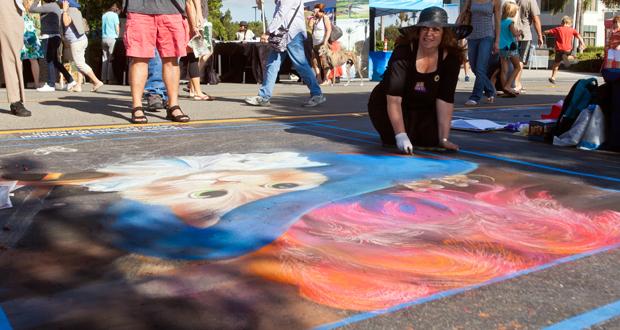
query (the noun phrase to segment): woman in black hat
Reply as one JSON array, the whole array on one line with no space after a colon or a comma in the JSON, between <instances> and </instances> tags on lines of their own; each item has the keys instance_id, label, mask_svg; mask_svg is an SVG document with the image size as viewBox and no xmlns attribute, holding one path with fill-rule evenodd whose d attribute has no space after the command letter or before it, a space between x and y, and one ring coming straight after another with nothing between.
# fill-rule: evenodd
<instances>
[{"instance_id":1,"label":"woman in black hat","mask_svg":"<svg viewBox=\"0 0 620 330\"><path fill-rule=\"evenodd\" d=\"M421 147L435 147L456 151L459 146L449 141L449 137L455 90L461 63L464 55L463 49L457 45L457 40L463 38L471 32L471 26L448 24L446 11L438 7L431 7L420 12L418 24L400 29L402 36L397 42L383 79L374 89L369 99L368 108L371 121L380 135L384 145L391 146L396 145L401 152L409 154L413 153L413 145Z\"/></svg>"}]
</instances>

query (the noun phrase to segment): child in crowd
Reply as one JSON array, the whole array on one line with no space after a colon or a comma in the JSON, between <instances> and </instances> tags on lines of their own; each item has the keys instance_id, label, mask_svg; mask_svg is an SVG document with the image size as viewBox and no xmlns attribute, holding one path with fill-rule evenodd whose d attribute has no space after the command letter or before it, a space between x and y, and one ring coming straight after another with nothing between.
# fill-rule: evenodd
<instances>
[{"instance_id":1,"label":"child in crowd","mask_svg":"<svg viewBox=\"0 0 620 330\"><path fill-rule=\"evenodd\" d=\"M516 29L514 20L519 8L517 4L513 2L506 2L502 7L502 19L500 23L500 39L499 43L501 66L501 72L500 77L505 97L516 97L516 93L511 87L516 77L521 72L520 60L517 39L521 34L520 30ZM515 68L507 79L505 75L509 70L509 60Z\"/></svg>"},{"instance_id":2,"label":"child in crowd","mask_svg":"<svg viewBox=\"0 0 620 330\"><path fill-rule=\"evenodd\" d=\"M616 15L612 21L612 28L607 41L607 57L606 61L605 68L620 68L620 15Z\"/></svg>"},{"instance_id":3,"label":"child in crowd","mask_svg":"<svg viewBox=\"0 0 620 330\"><path fill-rule=\"evenodd\" d=\"M555 37L555 59L552 68L552 73L549 82L555 84L556 80L555 78L561 63L563 63L567 67L575 62L575 58L571 54L573 46L573 37L577 38L580 44L578 49L582 50L586 47L580 35L572 26L572 20L569 16L564 16L561 21L561 25L550 30L544 31L544 35L550 35Z\"/></svg>"}]
</instances>

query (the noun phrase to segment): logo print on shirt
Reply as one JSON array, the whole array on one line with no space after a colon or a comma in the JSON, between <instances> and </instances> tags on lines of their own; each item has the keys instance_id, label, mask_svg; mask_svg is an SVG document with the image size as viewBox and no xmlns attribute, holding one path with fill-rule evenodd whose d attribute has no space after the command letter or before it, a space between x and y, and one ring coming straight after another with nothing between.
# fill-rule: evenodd
<instances>
[{"instance_id":1,"label":"logo print on shirt","mask_svg":"<svg viewBox=\"0 0 620 330\"><path fill-rule=\"evenodd\" d=\"M416 82L415 86L414 87L414 91L418 92L419 93L426 93L427 91L427 90L423 81L421 82Z\"/></svg>"}]
</instances>

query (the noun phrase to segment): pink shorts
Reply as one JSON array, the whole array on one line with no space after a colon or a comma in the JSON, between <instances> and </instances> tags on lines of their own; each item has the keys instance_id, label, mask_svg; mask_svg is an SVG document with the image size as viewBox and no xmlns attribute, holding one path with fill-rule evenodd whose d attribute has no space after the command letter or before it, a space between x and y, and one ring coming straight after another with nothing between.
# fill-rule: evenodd
<instances>
[{"instance_id":1,"label":"pink shorts","mask_svg":"<svg viewBox=\"0 0 620 330\"><path fill-rule=\"evenodd\" d=\"M186 20L179 14L153 15L134 13L128 13L124 37L124 41L127 56L141 58L153 58L155 47L159 52L160 57L182 57L187 55L186 49L189 39L189 29Z\"/></svg>"}]
</instances>

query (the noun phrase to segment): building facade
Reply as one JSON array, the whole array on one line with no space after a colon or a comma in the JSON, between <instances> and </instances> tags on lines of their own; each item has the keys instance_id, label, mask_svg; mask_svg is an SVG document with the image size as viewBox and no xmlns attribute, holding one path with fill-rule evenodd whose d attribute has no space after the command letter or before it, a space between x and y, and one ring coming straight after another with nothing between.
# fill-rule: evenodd
<instances>
[{"instance_id":1,"label":"building facade","mask_svg":"<svg viewBox=\"0 0 620 330\"><path fill-rule=\"evenodd\" d=\"M606 8L602 1L598 0L592 0L585 10L584 8L581 34L584 41L588 47L603 47L605 44L605 27L604 23L606 19L610 19L615 15L620 13L620 9L612 9ZM541 23L543 31L559 25L563 16L568 16L573 18L573 22L576 22L576 18L577 0L568 1L563 11L553 14L550 10L550 0L537 0L541 10ZM548 40L547 45L553 48L553 40Z\"/></svg>"}]
</instances>

